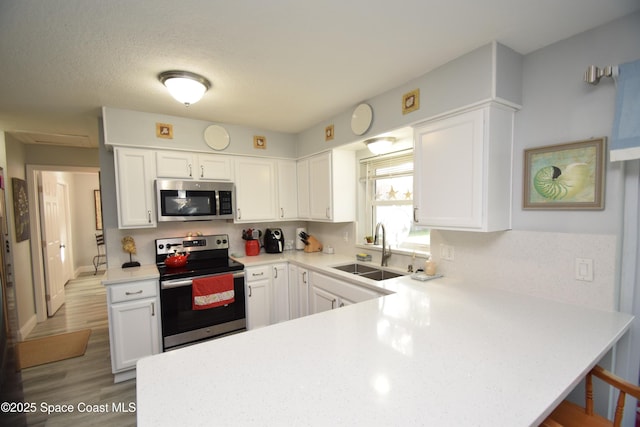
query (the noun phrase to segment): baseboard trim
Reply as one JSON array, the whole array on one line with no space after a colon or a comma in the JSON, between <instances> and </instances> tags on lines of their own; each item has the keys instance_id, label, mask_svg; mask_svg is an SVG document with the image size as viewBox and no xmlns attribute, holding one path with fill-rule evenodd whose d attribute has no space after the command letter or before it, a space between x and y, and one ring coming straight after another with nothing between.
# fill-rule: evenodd
<instances>
[{"instance_id":1,"label":"baseboard trim","mask_svg":"<svg viewBox=\"0 0 640 427\"><path fill-rule=\"evenodd\" d=\"M34 313L25 323L25 324L20 327L18 331L18 341L22 341L26 340L26 338L35 327L37 324L37 317Z\"/></svg>"}]
</instances>

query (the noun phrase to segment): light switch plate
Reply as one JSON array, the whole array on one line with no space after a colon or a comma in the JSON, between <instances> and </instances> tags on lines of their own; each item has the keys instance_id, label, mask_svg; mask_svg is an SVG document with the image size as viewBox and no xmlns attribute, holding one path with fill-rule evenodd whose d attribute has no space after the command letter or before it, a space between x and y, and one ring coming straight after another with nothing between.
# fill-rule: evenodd
<instances>
[{"instance_id":1,"label":"light switch plate","mask_svg":"<svg viewBox=\"0 0 640 427\"><path fill-rule=\"evenodd\" d=\"M593 281L593 259L576 258L575 263L575 279L582 281Z\"/></svg>"}]
</instances>

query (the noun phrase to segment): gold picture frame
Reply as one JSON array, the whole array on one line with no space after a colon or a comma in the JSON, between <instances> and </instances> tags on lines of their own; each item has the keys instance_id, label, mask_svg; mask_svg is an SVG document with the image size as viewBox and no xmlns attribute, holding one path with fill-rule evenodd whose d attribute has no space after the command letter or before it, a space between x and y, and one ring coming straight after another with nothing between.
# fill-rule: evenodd
<instances>
[{"instance_id":1,"label":"gold picture frame","mask_svg":"<svg viewBox=\"0 0 640 427\"><path fill-rule=\"evenodd\" d=\"M257 135L253 137L253 144L255 149L266 149L267 147L267 141L265 136L261 136Z\"/></svg>"},{"instance_id":2,"label":"gold picture frame","mask_svg":"<svg viewBox=\"0 0 640 427\"><path fill-rule=\"evenodd\" d=\"M156 123L156 137L160 138L169 139L173 139L173 126L172 124L162 123Z\"/></svg>"},{"instance_id":3,"label":"gold picture frame","mask_svg":"<svg viewBox=\"0 0 640 427\"><path fill-rule=\"evenodd\" d=\"M596 139L579 141L524 150L523 209L556 210L604 210L604 181L606 137Z\"/></svg>"},{"instance_id":4,"label":"gold picture frame","mask_svg":"<svg viewBox=\"0 0 640 427\"><path fill-rule=\"evenodd\" d=\"M420 107L420 90L418 89L413 90L413 91L406 93L402 96L402 114L406 114L419 109Z\"/></svg>"},{"instance_id":5,"label":"gold picture frame","mask_svg":"<svg viewBox=\"0 0 640 427\"><path fill-rule=\"evenodd\" d=\"M330 125L328 125L325 129L325 141L329 141L334 139L334 125L332 124Z\"/></svg>"}]
</instances>

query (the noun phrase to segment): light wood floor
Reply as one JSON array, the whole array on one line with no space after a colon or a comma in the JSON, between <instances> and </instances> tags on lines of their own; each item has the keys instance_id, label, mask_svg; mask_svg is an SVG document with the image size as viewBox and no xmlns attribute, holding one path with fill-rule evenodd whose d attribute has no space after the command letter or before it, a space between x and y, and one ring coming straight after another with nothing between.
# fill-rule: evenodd
<instances>
[{"instance_id":1,"label":"light wood floor","mask_svg":"<svg viewBox=\"0 0 640 427\"><path fill-rule=\"evenodd\" d=\"M65 285L66 302L53 317L37 325L27 339L30 339L88 328L92 330L85 356L25 369L21 372L25 402L36 402L38 409L37 413L27 415L27 426L75 426L94 425L107 426L136 426L136 412L116 412L113 405L121 405L128 408L130 403L136 404L136 386L135 379L114 385L111 369L106 298L106 291L100 282L101 276L90 275L81 276ZM43 403L51 405L70 404L76 409L72 414L53 413L48 415L40 410ZM103 413L88 412L81 413L78 409L85 405L101 405L97 408Z\"/></svg>"}]
</instances>

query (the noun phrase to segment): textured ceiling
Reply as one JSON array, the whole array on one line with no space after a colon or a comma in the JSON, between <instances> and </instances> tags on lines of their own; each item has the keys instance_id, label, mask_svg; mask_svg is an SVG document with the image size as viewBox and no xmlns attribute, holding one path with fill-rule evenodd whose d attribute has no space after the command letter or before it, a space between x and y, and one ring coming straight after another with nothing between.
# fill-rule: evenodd
<instances>
[{"instance_id":1,"label":"textured ceiling","mask_svg":"<svg viewBox=\"0 0 640 427\"><path fill-rule=\"evenodd\" d=\"M313 2L298 0L134 0L0 0L0 129L34 140L33 135L53 134L49 140L64 143L63 135L71 135L70 143L97 146L98 120L101 105L250 126L270 130L297 133L374 96L402 84L494 39L523 54L639 10L639 0L450 0L446 1L424 0L328 0ZM178 68L202 74L214 85L201 101L187 108L174 101L157 79L158 72Z\"/></svg>"}]
</instances>

